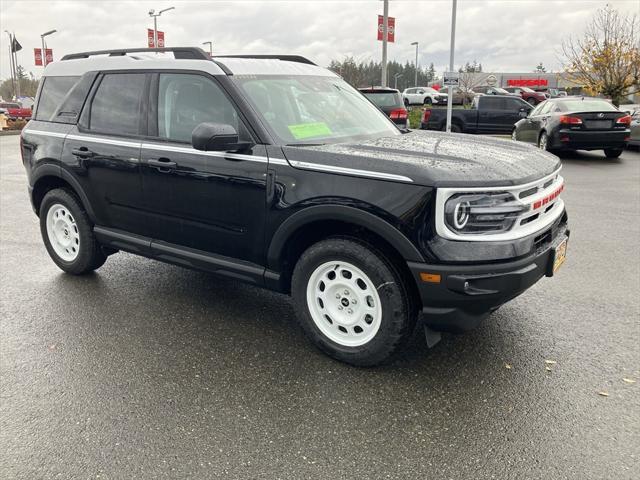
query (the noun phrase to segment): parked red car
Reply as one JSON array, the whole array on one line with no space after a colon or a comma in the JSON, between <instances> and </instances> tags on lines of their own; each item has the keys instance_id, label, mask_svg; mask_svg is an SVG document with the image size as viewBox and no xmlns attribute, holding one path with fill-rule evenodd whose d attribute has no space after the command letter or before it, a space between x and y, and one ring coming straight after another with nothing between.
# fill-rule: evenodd
<instances>
[{"instance_id":1,"label":"parked red car","mask_svg":"<svg viewBox=\"0 0 640 480\"><path fill-rule=\"evenodd\" d=\"M527 87L505 87L504 89L510 93L518 94L526 101L532 105L536 105L541 102L551 97L543 92L537 92Z\"/></svg>"},{"instance_id":2,"label":"parked red car","mask_svg":"<svg viewBox=\"0 0 640 480\"><path fill-rule=\"evenodd\" d=\"M0 109L6 110L6 114L10 120L27 120L31 119L32 114L32 110L29 108L25 108L21 107L18 103L8 102L2 102L0 105Z\"/></svg>"}]
</instances>

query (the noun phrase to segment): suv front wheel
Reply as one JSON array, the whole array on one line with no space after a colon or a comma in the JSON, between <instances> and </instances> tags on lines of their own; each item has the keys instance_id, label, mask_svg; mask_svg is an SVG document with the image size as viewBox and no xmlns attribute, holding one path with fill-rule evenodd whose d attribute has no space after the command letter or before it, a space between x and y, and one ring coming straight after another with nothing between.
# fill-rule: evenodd
<instances>
[{"instance_id":1,"label":"suv front wheel","mask_svg":"<svg viewBox=\"0 0 640 480\"><path fill-rule=\"evenodd\" d=\"M322 351L341 361L359 366L372 366L389 360L409 339L416 321L417 313L402 276L385 256L369 245L347 238L330 238L313 245L304 252L295 267L292 279L292 295L299 320L305 333Z\"/></svg>"},{"instance_id":2,"label":"suv front wheel","mask_svg":"<svg viewBox=\"0 0 640 480\"><path fill-rule=\"evenodd\" d=\"M95 270L104 264L106 256L95 239L88 216L74 195L63 189L55 189L48 192L44 197L41 204L39 214L41 233L47 250L50 256L59 268L68 273L77 275L82 274Z\"/></svg>"}]
</instances>

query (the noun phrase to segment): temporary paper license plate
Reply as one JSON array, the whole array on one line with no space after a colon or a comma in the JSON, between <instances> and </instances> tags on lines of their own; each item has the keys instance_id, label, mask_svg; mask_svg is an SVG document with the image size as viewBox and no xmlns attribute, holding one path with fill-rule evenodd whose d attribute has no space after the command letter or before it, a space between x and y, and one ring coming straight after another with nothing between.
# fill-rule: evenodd
<instances>
[{"instance_id":1,"label":"temporary paper license plate","mask_svg":"<svg viewBox=\"0 0 640 480\"><path fill-rule=\"evenodd\" d=\"M566 258L566 254L568 241L568 238L566 238L555 248L554 255L553 268L552 270L554 274L561 267L564 262Z\"/></svg>"}]
</instances>

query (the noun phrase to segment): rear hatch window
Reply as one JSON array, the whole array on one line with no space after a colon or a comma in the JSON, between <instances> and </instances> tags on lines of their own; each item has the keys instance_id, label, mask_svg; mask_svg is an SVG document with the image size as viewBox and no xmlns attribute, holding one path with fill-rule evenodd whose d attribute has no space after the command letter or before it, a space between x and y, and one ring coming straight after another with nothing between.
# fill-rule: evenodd
<instances>
[{"instance_id":1,"label":"rear hatch window","mask_svg":"<svg viewBox=\"0 0 640 480\"><path fill-rule=\"evenodd\" d=\"M391 107L402 106L403 104L399 93L393 92L375 92L377 93L369 92L364 92L364 95L375 104L379 107Z\"/></svg>"}]
</instances>

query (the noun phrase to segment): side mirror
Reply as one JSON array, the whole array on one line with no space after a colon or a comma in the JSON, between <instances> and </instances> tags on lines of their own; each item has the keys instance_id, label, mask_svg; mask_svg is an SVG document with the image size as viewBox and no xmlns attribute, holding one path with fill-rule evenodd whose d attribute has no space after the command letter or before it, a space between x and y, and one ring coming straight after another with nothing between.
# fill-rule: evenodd
<instances>
[{"instance_id":1,"label":"side mirror","mask_svg":"<svg viewBox=\"0 0 640 480\"><path fill-rule=\"evenodd\" d=\"M233 126L227 124L213 123L201 123L192 131L192 145L196 150L207 151L218 151L237 150L243 147L247 146L246 142L239 143L239 135Z\"/></svg>"},{"instance_id":2,"label":"side mirror","mask_svg":"<svg viewBox=\"0 0 640 480\"><path fill-rule=\"evenodd\" d=\"M529 116L530 110L525 107L520 107L519 111L519 115L521 118L525 118Z\"/></svg>"}]
</instances>

